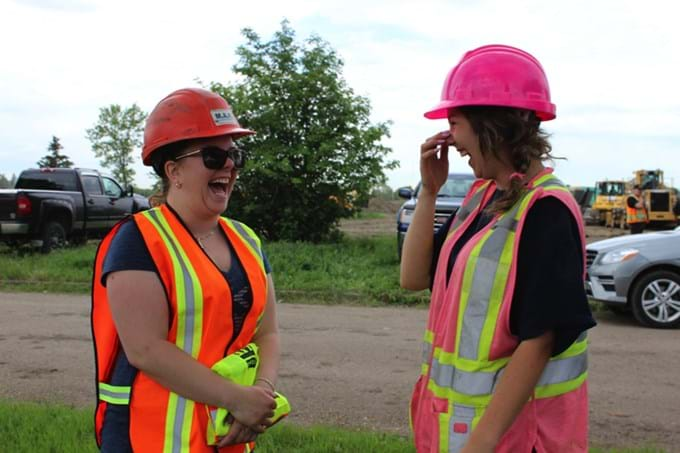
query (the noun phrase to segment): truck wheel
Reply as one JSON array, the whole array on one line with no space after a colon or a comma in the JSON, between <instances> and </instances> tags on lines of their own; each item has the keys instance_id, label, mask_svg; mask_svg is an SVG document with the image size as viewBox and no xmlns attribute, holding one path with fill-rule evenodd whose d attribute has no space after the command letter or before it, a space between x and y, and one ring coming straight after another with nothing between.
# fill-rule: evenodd
<instances>
[{"instance_id":1,"label":"truck wheel","mask_svg":"<svg viewBox=\"0 0 680 453\"><path fill-rule=\"evenodd\" d=\"M640 279L633 288L631 305L633 313L637 321L646 326L658 328L674 328L680 326L680 273L664 270L658 270L649 273Z\"/></svg>"},{"instance_id":2,"label":"truck wheel","mask_svg":"<svg viewBox=\"0 0 680 453\"><path fill-rule=\"evenodd\" d=\"M87 235L84 232L82 233L73 234L70 238L70 244L74 246L81 246L86 244L88 239Z\"/></svg>"},{"instance_id":3,"label":"truck wheel","mask_svg":"<svg viewBox=\"0 0 680 453\"><path fill-rule=\"evenodd\" d=\"M41 252L46 254L55 249L64 247L66 240L66 233L62 224L57 221L50 221L43 227L42 236L42 242Z\"/></svg>"}]
</instances>

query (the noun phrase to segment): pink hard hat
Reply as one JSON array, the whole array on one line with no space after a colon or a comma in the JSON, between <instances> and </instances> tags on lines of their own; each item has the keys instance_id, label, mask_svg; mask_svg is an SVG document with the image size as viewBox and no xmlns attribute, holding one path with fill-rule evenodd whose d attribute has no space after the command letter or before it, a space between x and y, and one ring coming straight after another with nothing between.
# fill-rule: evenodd
<instances>
[{"instance_id":1,"label":"pink hard hat","mask_svg":"<svg viewBox=\"0 0 680 453\"><path fill-rule=\"evenodd\" d=\"M550 102L550 90L546 75L538 60L525 51L507 45L487 45L467 52L456 66L450 70L444 83L439 104L424 114L425 118L434 119L447 118L449 108L465 106L500 106L533 110L541 120L546 121L554 119L556 115L556 106Z\"/></svg>"}]
</instances>

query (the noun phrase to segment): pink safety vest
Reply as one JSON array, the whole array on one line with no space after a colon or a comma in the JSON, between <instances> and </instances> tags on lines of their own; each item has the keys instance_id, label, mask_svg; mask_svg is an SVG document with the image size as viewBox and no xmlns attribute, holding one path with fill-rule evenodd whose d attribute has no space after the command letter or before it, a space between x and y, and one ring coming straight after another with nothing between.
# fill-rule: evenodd
<instances>
[{"instance_id":1,"label":"pink safety vest","mask_svg":"<svg viewBox=\"0 0 680 453\"><path fill-rule=\"evenodd\" d=\"M455 218L441 252L435 275L427 330L425 334L421 375L415 386L410 409L417 453L460 452L491 400L496 383L520 341L510 332L509 318L515 283L518 247L527 212L538 199L548 196L556 197L568 207L577 221L584 245L585 239L580 209L566 187L547 168L528 183L528 192L508 212L497 216L463 246L455 262L448 285L446 281L446 267L453 247L495 191L495 182L480 180L475 182ZM550 359L531 397L497 446L496 452L511 453L530 453L533 446L538 453L587 452L588 407L587 396L587 342L585 331L566 351Z\"/></svg>"}]
</instances>

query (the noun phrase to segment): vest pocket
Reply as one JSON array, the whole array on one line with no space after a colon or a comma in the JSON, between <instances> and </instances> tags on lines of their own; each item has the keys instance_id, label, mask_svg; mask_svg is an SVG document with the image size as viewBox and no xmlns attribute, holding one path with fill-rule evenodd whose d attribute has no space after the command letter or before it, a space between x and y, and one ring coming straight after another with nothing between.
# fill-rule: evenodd
<instances>
[{"instance_id":1,"label":"vest pocket","mask_svg":"<svg viewBox=\"0 0 680 453\"><path fill-rule=\"evenodd\" d=\"M439 437L438 448L433 450L439 452L448 452L452 453L459 452L464 446L468 440L471 433L476 414L476 407L451 403L446 399L434 397L432 403L432 409L437 417L439 426Z\"/></svg>"}]
</instances>

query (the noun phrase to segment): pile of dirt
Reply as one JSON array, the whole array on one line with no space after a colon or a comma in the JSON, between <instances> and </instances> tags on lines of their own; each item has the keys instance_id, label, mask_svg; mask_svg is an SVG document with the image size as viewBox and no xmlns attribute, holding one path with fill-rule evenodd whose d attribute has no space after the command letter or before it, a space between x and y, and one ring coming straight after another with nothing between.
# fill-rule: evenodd
<instances>
[{"instance_id":1,"label":"pile of dirt","mask_svg":"<svg viewBox=\"0 0 680 453\"><path fill-rule=\"evenodd\" d=\"M389 200L378 198L371 198L368 205L366 212L374 212L394 214L398 211L399 207L403 204L404 200L403 199Z\"/></svg>"}]
</instances>

